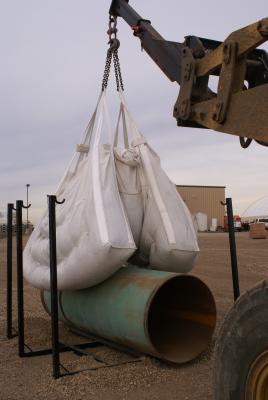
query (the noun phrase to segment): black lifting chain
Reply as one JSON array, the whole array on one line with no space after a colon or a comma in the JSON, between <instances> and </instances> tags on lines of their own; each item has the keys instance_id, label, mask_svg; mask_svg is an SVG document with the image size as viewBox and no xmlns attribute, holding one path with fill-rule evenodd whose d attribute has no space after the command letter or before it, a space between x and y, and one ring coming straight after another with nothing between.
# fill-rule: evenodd
<instances>
[{"instance_id":1,"label":"black lifting chain","mask_svg":"<svg viewBox=\"0 0 268 400\"><path fill-rule=\"evenodd\" d=\"M108 49L107 53L105 66L102 83L102 91L103 91L107 88L108 84L108 83L110 72L112 57L112 53L111 49Z\"/></svg>"},{"instance_id":2,"label":"black lifting chain","mask_svg":"<svg viewBox=\"0 0 268 400\"><path fill-rule=\"evenodd\" d=\"M113 53L113 58L115 74L116 79L117 91L121 90L124 91L124 87L123 82L121 71L119 58L118 53L118 49L116 49Z\"/></svg>"},{"instance_id":3,"label":"black lifting chain","mask_svg":"<svg viewBox=\"0 0 268 400\"><path fill-rule=\"evenodd\" d=\"M117 91L121 90L124 91L124 88L119 59L118 50L121 42L117 38L117 18L110 16L109 23L109 28L107 32L109 36L109 41L108 43L110 46L107 52L105 67L104 72L102 83L102 92L107 88L108 84L111 66L111 63L113 60L116 81Z\"/></svg>"}]
</instances>

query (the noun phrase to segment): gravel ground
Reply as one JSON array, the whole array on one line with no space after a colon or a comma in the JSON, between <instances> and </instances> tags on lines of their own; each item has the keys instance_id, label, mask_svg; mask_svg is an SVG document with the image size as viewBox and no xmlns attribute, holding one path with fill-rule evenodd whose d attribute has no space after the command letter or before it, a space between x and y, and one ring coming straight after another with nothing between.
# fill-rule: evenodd
<instances>
[{"instance_id":1,"label":"gravel ground","mask_svg":"<svg viewBox=\"0 0 268 400\"><path fill-rule=\"evenodd\" d=\"M19 359L17 355L17 338L7 341L5 337L5 302L6 296L5 283L5 240L0 240L0 375L0 400L41 399L54 400L58 399L73 400L88 399L101 400L179 400L212 400L212 387L211 378L213 366L213 346L218 328L224 316L232 304L232 286L230 270L228 235L224 233L208 234L199 234L200 256L193 274L204 280L212 290L216 299L218 314L218 323L214 339L208 351L195 361L179 367L170 366L150 357L145 357L142 361L134 362L111 368L97 368L101 365L90 357L78 357L70 353L61 354L61 360L64 366L72 370L92 368L97 367L95 371L87 371L71 376L64 377L56 381L51 378L51 356ZM268 240L250 240L247 233L237 233L237 240L238 256L242 293L267 276ZM39 291L31 287L25 283L25 332L26 342L34 349L50 346L50 328L49 319L41 305ZM128 356L106 347L94 349L94 353L113 363L129 360ZM70 333L65 327L61 325L61 339L74 343L80 340ZM14 323L16 327L16 311L14 306ZM16 300L14 290L14 305Z\"/></svg>"}]
</instances>

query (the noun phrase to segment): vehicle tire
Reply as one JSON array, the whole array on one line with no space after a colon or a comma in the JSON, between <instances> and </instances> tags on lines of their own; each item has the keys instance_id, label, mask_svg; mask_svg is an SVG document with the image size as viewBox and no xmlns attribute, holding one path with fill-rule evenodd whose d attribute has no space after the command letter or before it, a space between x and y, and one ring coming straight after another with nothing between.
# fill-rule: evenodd
<instances>
[{"instance_id":1,"label":"vehicle tire","mask_svg":"<svg viewBox=\"0 0 268 400\"><path fill-rule=\"evenodd\" d=\"M227 315L220 330L216 344L215 350L214 373L213 379L215 400L268 400L268 287L267 282L263 282L250 290L239 298Z\"/></svg>"}]
</instances>

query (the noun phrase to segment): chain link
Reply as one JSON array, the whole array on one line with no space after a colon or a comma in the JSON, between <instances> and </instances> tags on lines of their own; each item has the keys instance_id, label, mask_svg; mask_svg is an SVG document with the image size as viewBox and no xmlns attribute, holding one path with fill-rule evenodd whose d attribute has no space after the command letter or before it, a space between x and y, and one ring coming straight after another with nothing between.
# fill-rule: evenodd
<instances>
[{"instance_id":1,"label":"chain link","mask_svg":"<svg viewBox=\"0 0 268 400\"><path fill-rule=\"evenodd\" d=\"M121 90L124 91L124 87L123 82L121 70L119 58L118 51L120 44L119 40L117 38L117 31L116 27L117 23L117 19L110 16L109 23L109 28L107 33L109 36L109 41L110 47L107 52L105 66L102 83L102 92L107 88L108 84L111 66L113 60L117 91Z\"/></svg>"},{"instance_id":2,"label":"chain link","mask_svg":"<svg viewBox=\"0 0 268 400\"><path fill-rule=\"evenodd\" d=\"M102 83L102 91L103 91L107 88L108 84L109 77L110 73L112 57L112 53L111 49L108 49L107 53L105 66Z\"/></svg>"},{"instance_id":3,"label":"chain link","mask_svg":"<svg viewBox=\"0 0 268 400\"><path fill-rule=\"evenodd\" d=\"M115 73L117 90L118 92L121 88L122 91L124 91L124 87L121 70L119 58L118 53L118 49L116 49L113 53L113 60Z\"/></svg>"},{"instance_id":4,"label":"chain link","mask_svg":"<svg viewBox=\"0 0 268 400\"><path fill-rule=\"evenodd\" d=\"M117 39L117 17L112 17L110 14L108 26L109 26L107 33L109 37L109 43L111 42L113 38Z\"/></svg>"}]
</instances>

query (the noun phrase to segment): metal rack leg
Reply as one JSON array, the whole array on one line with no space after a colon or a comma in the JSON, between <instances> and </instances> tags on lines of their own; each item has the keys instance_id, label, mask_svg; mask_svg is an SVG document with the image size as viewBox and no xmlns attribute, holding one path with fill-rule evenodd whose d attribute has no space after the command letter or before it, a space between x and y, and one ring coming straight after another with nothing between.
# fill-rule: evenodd
<instances>
[{"instance_id":1,"label":"metal rack leg","mask_svg":"<svg viewBox=\"0 0 268 400\"><path fill-rule=\"evenodd\" d=\"M49 225L49 237L50 259L50 280L51 302L51 319L52 341L52 353L53 373L53 377L57 380L60 376L60 351L58 317L58 296L57 273L57 268L56 235L56 217L55 212L56 204L62 204L64 202L58 202L56 196L52 195L47 195L48 201Z\"/></svg>"},{"instance_id":2,"label":"metal rack leg","mask_svg":"<svg viewBox=\"0 0 268 400\"><path fill-rule=\"evenodd\" d=\"M17 247L17 295L18 317L18 353L19 357L24 357L25 353L24 342L24 297L23 274L23 253L22 230L22 216L23 200L16 200L16 227L17 233L16 231Z\"/></svg>"},{"instance_id":3,"label":"metal rack leg","mask_svg":"<svg viewBox=\"0 0 268 400\"><path fill-rule=\"evenodd\" d=\"M12 328L12 223L13 211L14 205L10 203L7 206L7 261L7 293L6 302L7 306L6 309L7 314L6 317L6 336L9 340L13 337Z\"/></svg>"},{"instance_id":4,"label":"metal rack leg","mask_svg":"<svg viewBox=\"0 0 268 400\"><path fill-rule=\"evenodd\" d=\"M228 225L229 237L230 251L231 259L232 273L233 287L234 299L236 302L236 300L240 295L239 278L237 261L236 244L235 236L234 223L233 214L232 199L227 197L226 201L227 211Z\"/></svg>"}]
</instances>

